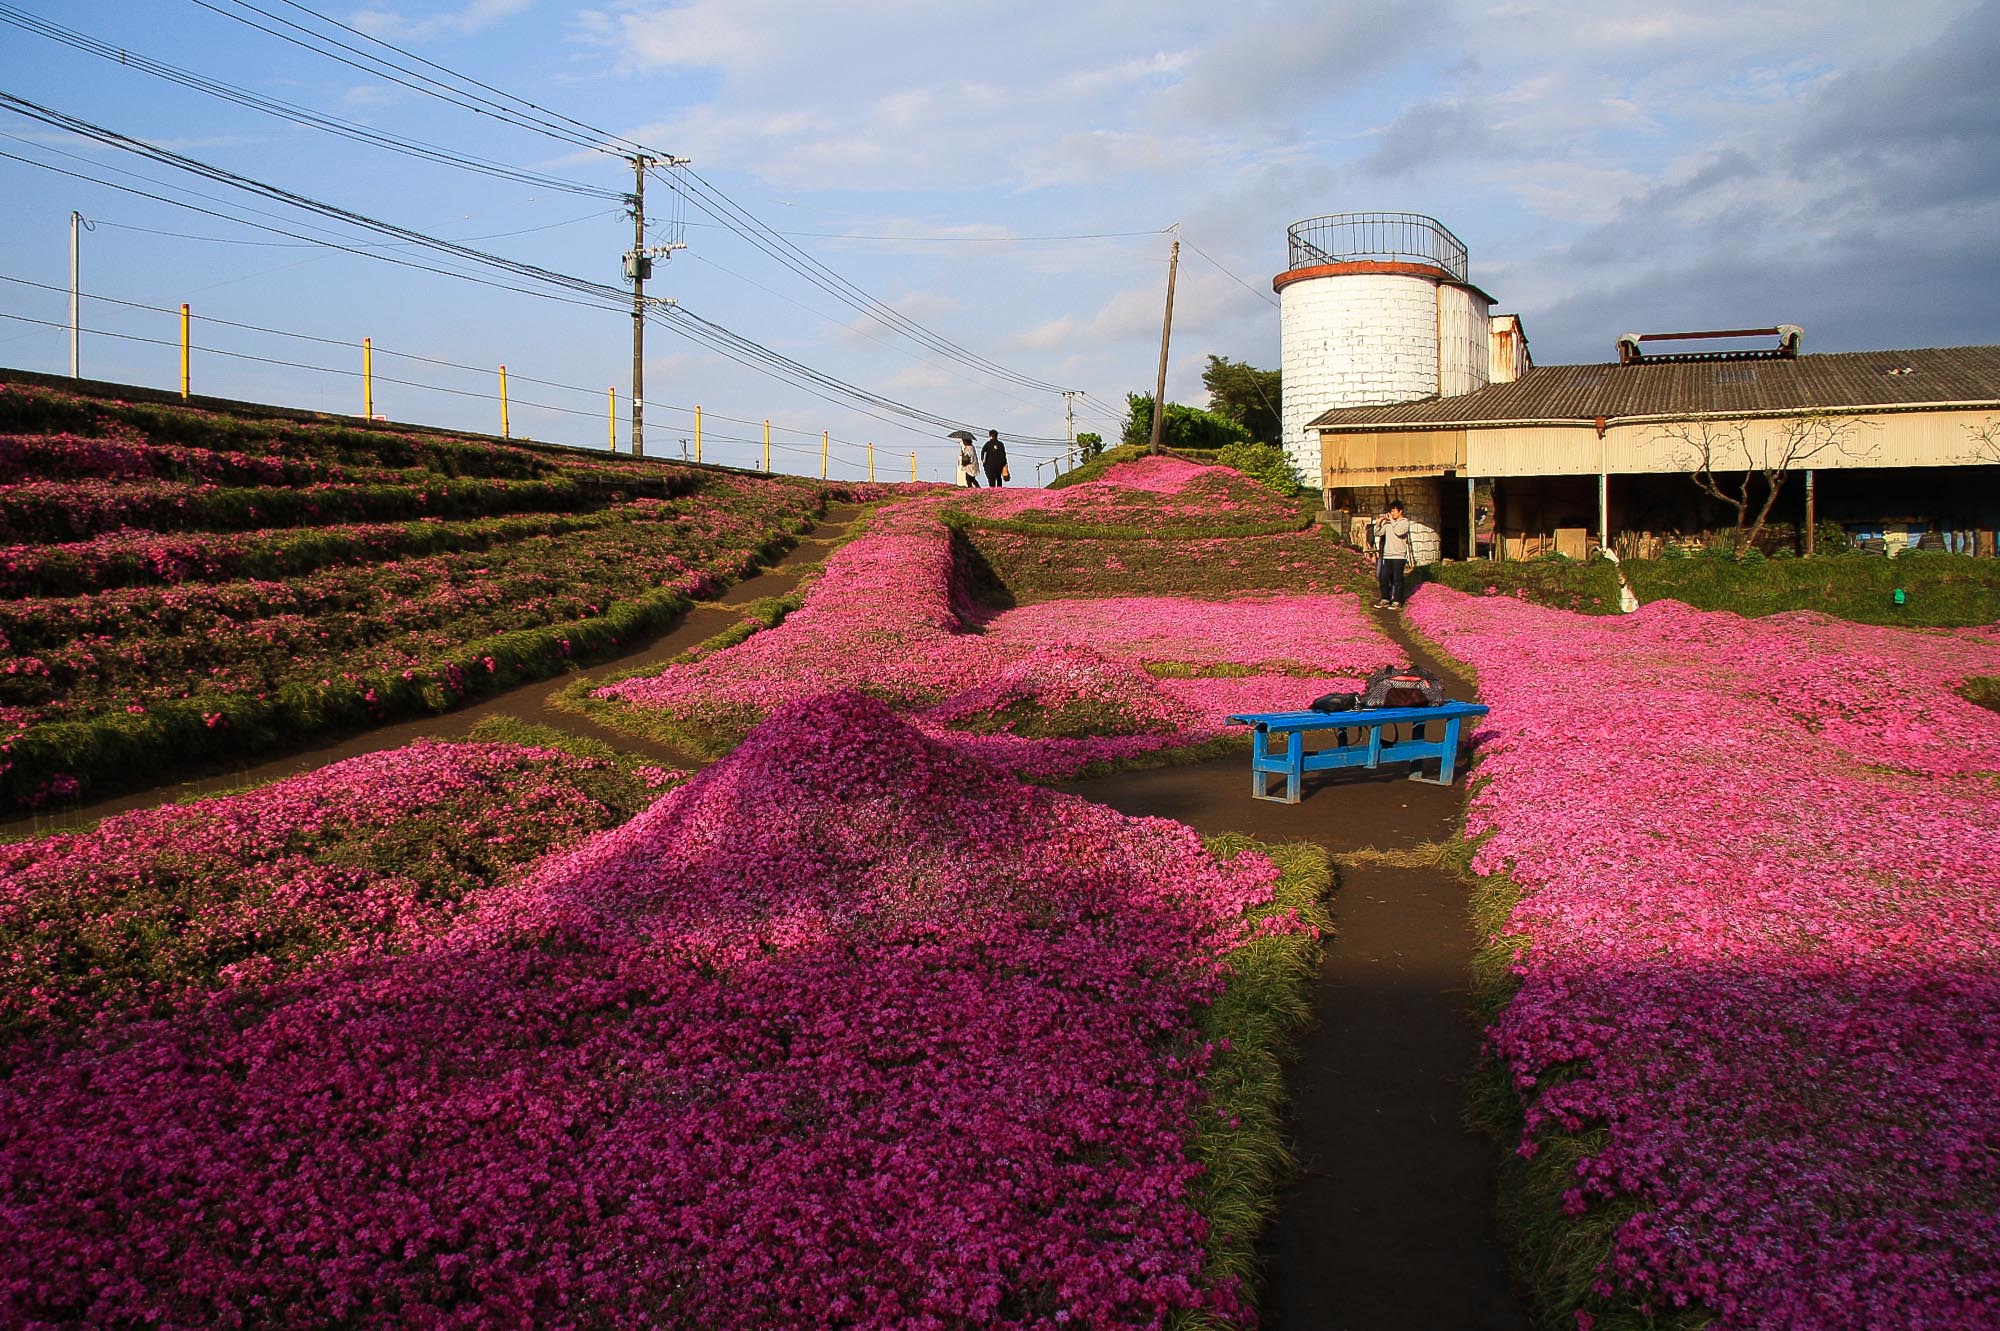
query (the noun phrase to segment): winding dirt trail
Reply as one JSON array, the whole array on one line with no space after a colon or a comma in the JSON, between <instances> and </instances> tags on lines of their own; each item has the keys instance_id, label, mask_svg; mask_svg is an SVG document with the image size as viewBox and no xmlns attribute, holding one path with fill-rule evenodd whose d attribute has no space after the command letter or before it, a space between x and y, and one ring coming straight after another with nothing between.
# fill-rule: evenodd
<instances>
[{"instance_id":1,"label":"winding dirt trail","mask_svg":"<svg viewBox=\"0 0 2000 1331\"><path fill-rule=\"evenodd\" d=\"M1334 932L1314 995L1317 1024L1304 1038L1292 1076L1293 1149L1300 1167L1268 1235L1264 1324L1279 1331L1524 1331L1532 1324L1511 1283L1496 1224L1494 1152L1489 1141L1463 1125L1464 1079L1474 1065L1479 1039L1470 1015L1469 965L1475 946L1463 885L1453 873L1405 853L1456 835L1465 796L1463 777L1452 789L1407 780L1405 768L1328 774L1307 783L1299 806L1252 800L1247 757L1237 753L1205 764L1114 775L1061 787L1129 813L1173 817L1206 834L1241 832L1269 841L1308 840L1324 846L1337 862ZM1414 662L1438 671L1455 697L1470 698L1472 687L1411 641L1398 615L1377 611L1377 622Z\"/></svg>"}]
</instances>

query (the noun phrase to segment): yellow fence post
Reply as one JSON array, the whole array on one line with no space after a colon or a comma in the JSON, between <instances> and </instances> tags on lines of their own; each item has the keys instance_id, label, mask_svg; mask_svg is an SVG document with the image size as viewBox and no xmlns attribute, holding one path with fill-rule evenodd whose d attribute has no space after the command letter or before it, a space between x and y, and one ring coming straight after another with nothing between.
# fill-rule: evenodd
<instances>
[{"instance_id":1,"label":"yellow fence post","mask_svg":"<svg viewBox=\"0 0 2000 1331\"><path fill-rule=\"evenodd\" d=\"M190 397L190 308L188 303L182 303L180 309L180 395L184 400Z\"/></svg>"},{"instance_id":2,"label":"yellow fence post","mask_svg":"<svg viewBox=\"0 0 2000 1331\"><path fill-rule=\"evenodd\" d=\"M875 452L873 444L870 440L867 444L867 457L868 479L871 484L875 481Z\"/></svg>"},{"instance_id":3,"label":"yellow fence post","mask_svg":"<svg viewBox=\"0 0 2000 1331\"><path fill-rule=\"evenodd\" d=\"M617 450L617 414L616 410L617 394L616 386L608 388L608 450L615 454Z\"/></svg>"},{"instance_id":4,"label":"yellow fence post","mask_svg":"<svg viewBox=\"0 0 2000 1331\"><path fill-rule=\"evenodd\" d=\"M510 438L509 409L507 387L506 367L503 363L499 368L498 373L500 408L501 432L503 438Z\"/></svg>"},{"instance_id":5,"label":"yellow fence post","mask_svg":"<svg viewBox=\"0 0 2000 1331\"><path fill-rule=\"evenodd\" d=\"M828 469L828 444L830 431L823 431L822 439L821 480L827 479Z\"/></svg>"},{"instance_id":6,"label":"yellow fence post","mask_svg":"<svg viewBox=\"0 0 2000 1331\"><path fill-rule=\"evenodd\" d=\"M918 479L917 462L917 455L915 449L910 453L911 471L911 481L915 483Z\"/></svg>"},{"instance_id":7,"label":"yellow fence post","mask_svg":"<svg viewBox=\"0 0 2000 1331\"><path fill-rule=\"evenodd\" d=\"M764 424L763 470L767 474L771 474L771 428L770 421L766 417Z\"/></svg>"},{"instance_id":8,"label":"yellow fence post","mask_svg":"<svg viewBox=\"0 0 2000 1331\"><path fill-rule=\"evenodd\" d=\"M702 461L702 408L697 404L694 409L694 461L698 462Z\"/></svg>"},{"instance_id":9,"label":"yellow fence post","mask_svg":"<svg viewBox=\"0 0 2000 1331\"><path fill-rule=\"evenodd\" d=\"M371 421L374 419L372 391L372 339L364 337L362 345L363 353L364 403L364 418Z\"/></svg>"}]
</instances>

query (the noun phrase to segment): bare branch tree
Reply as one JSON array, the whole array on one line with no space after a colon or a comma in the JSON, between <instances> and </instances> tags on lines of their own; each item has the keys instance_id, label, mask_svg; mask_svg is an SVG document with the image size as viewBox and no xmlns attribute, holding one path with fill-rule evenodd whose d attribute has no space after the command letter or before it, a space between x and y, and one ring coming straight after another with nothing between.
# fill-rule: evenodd
<instances>
[{"instance_id":1,"label":"bare branch tree","mask_svg":"<svg viewBox=\"0 0 2000 1331\"><path fill-rule=\"evenodd\" d=\"M2000 422L1990 418L1984 424L1977 426L1965 425L1971 447L1965 460L1969 462L2000 464Z\"/></svg>"},{"instance_id":2,"label":"bare branch tree","mask_svg":"<svg viewBox=\"0 0 2000 1331\"><path fill-rule=\"evenodd\" d=\"M1678 442L1675 464L1688 471L1695 486L1735 511L1732 550L1738 558L1758 540L1788 476L1830 453L1847 458L1862 457L1867 450L1855 446L1858 423L1855 419L1810 413L1781 423L1775 435L1753 445L1749 422L1698 422L1663 427L1661 437Z\"/></svg>"}]
</instances>

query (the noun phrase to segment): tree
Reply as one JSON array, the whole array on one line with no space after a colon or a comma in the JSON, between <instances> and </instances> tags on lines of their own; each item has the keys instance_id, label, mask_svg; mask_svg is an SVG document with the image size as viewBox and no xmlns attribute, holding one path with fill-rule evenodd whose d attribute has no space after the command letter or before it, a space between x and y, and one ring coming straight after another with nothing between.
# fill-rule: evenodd
<instances>
[{"instance_id":1,"label":"tree","mask_svg":"<svg viewBox=\"0 0 2000 1331\"><path fill-rule=\"evenodd\" d=\"M1971 447L1966 459L1970 462L2000 464L2000 422L1990 418L1981 426L1964 426L1968 433Z\"/></svg>"},{"instance_id":2,"label":"tree","mask_svg":"<svg viewBox=\"0 0 2000 1331\"><path fill-rule=\"evenodd\" d=\"M1209 411L1240 424L1254 441L1279 443L1282 428L1281 405L1281 372L1258 369L1244 362L1235 362L1211 353L1201 379L1210 396Z\"/></svg>"},{"instance_id":3,"label":"tree","mask_svg":"<svg viewBox=\"0 0 2000 1331\"><path fill-rule=\"evenodd\" d=\"M1748 422L1704 422L1665 427L1660 435L1679 444L1674 464L1689 471L1695 486L1735 510L1732 551L1738 558L1757 541L1787 477L1828 453L1856 459L1866 451L1855 447L1856 421L1817 413L1774 424L1775 432L1756 444L1751 441Z\"/></svg>"},{"instance_id":4,"label":"tree","mask_svg":"<svg viewBox=\"0 0 2000 1331\"><path fill-rule=\"evenodd\" d=\"M1250 433L1234 421L1209 411L1168 402L1162 433L1163 447L1212 450L1234 443L1250 442ZM1143 447L1150 444L1153 398L1152 394L1130 393L1128 397L1128 414L1122 442Z\"/></svg>"},{"instance_id":5,"label":"tree","mask_svg":"<svg viewBox=\"0 0 2000 1331\"><path fill-rule=\"evenodd\" d=\"M1092 461L1104 451L1104 443L1101 435L1093 432L1087 432L1078 434L1076 441L1080 459L1085 462Z\"/></svg>"}]
</instances>

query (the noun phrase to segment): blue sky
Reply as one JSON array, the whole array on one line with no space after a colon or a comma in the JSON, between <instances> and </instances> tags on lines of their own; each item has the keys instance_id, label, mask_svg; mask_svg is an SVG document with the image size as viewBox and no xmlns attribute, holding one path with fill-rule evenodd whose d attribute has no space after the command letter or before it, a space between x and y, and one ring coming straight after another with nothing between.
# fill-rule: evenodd
<instances>
[{"instance_id":1,"label":"blue sky","mask_svg":"<svg viewBox=\"0 0 2000 1331\"><path fill-rule=\"evenodd\" d=\"M1408 210L1437 216L1470 246L1472 279L1523 318L1538 363L1608 359L1618 333L1799 323L1810 351L2000 342L2000 99L1992 93L2000 5L1735 2L1645 5L1396 3L869 3L415 0L356 8L311 0L308 8L575 120L689 158L703 180L863 294L1013 376L1007 380L942 358L777 263L692 202L683 207L685 250L659 265L648 291L828 375L937 415L1030 440L1064 435L1063 397L1019 378L1083 390L1076 428L1115 435L1125 392L1153 384L1171 226L1183 237L1168 395L1197 402L1207 353L1277 366L1277 307L1270 289L1292 221L1337 211ZM606 387L630 388L630 307L549 301L310 245L0 156L0 277L64 286L70 210L98 224L84 236L84 290L197 315L197 391L358 412L361 337L374 339L377 410L393 418L497 430L493 366L508 365L515 434L602 446ZM415 161L232 105L20 30L0 25L0 90L321 201L613 287L632 231L617 201ZM302 49L225 15L332 31L284 0L7 0L11 8L252 93L604 191L630 188L619 158L521 130ZM702 406L705 458L754 464L768 416L781 470L817 472L820 431L832 434L834 474L858 476L871 440L884 479L947 473L941 429L828 401L654 326L647 338L647 451L675 455ZM424 256L0 111L0 152L199 205L407 259ZM86 334L85 374L166 387L178 376L175 347ZM66 371L66 332L0 318L0 364ZM85 327L173 342L172 314L88 303ZM63 323L66 295L0 280L0 312ZM1016 445L1016 479L1031 480L1052 447ZM648 204L666 240L673 196L654 182ZM217 319L329 340L316 342L221 326Z\"/></svg>"}]
</instances>

